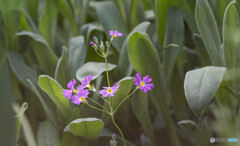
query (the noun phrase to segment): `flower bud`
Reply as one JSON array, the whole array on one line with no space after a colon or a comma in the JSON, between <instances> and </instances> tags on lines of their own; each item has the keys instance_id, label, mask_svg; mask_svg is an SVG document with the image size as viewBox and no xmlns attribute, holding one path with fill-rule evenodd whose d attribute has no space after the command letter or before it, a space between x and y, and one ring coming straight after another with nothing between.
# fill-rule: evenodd
<instances>
[{"instance_id":1,"label":"flower bud","mask_svg":"<svg viewBox=\"0 0 240 146\"><path fill-rule=\"evenodd\" d=\"M112 140L110 140L110 145L113 146L117 146L116 135L114 133L112 136Z\"/></svg>"},{"instance_id":2,"label":"flower bud","mask_svg":"<svg viewBox=\"0 0 240 146\"><path fill-rule=\"evenodd\" d=\"M94 86L95 85L91 85L88 87L90 91L95 92L96 92L96 90Z\"/></svg>"},{"instance_id":3,"label":"flower bud","mask_svg":"<svg viewBox=\"0 0 240 146\"><path fill-rule=\"evenodd\" d=\"M105 47L103 43L103 41L101 41L100 48L103 52L105 48Z\"/></svg>"},{"instance_id":4,"label":"flower bud","mask_svg":"<svg viewBox=\"0 0 240 146\"><path fill-rule=\"evenodd\" d=\"M89 44L93 47L95 45L94 42L91 41Z\"/></svg>"},{"instance_id":5,"label":"flower bud","mask_svg":"<svg viewBox=\"0 0 240 146\"><path fill-rule=\"evenodd\" d=\"M93 38L94 42L98 44L98 40L96 36L93 36Z\"/></svg>"},{"instance_id":6,"label":"flower bud","mask_svg":"<svg viewBox=\"0 0 240 146\"><path fill-rule=\"evenodd\" d=\"M112 138L115 142L116 138L116 134L112 134Z\"/></svg>"},{"instance_id":7,"label":"flower bud","mask_svg":"<svg viewBox=\"0 0 240 146\"><path fill-rule=\"evenodd\" d=\"M106 47L108 48L110 44L108 43L110 42L106 41Z\"/></svg>"}]
</instances>

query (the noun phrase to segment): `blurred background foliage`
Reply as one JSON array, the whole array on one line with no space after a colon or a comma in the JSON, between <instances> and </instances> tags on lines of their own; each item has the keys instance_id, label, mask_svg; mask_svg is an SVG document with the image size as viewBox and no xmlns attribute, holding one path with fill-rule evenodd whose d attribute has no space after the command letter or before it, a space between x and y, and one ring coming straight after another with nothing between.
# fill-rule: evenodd
<instances>
[{"instance_id":1,"label":"blurred background foliage","mask_svg":"<svg viewBox=\"0 0 240 146\"><path fill-rule=\"evenodd\" d=\"M1 99L0 106L0 145L5 146L20 145L38 146L97 145L110 145L111 135L117 132L107 115L91 109L84 104L79 107L69 104L62 94L62 90L70 79L74 78L81 79L81 76L94 72L100 73L94 81L95 87L98 89L107 84L104 69L100 72L95 69L97 62L104 62L89 44L93 36L97 36L98 40L110 40L109 30L117 30L123 33L123 37L120 37L113 41L108 59L112 66L110 77L111 83L118 81L120 85L127 87L119 91L119 95L129 93L133 85L130 78L122 78L128 76L134 76L136 72L146 75L150 75L155 85L154 90L146 95L138 92L120 108L116 114L116 119L123 131L128 145L154 146L159 145L186 145L203 146L212 145L209 141L210 137L239 137L239 102L240 98L239 91L240 86L239 77L239 42L239 14L240 10L239 1L223 0L98 0L0 0L0 95ZM91 98L98 101L96 94L91 94ZM84 130L84 128L92 128L99 127L92 130ZM118 145L122 144L118 135ZM229 145L229 143L217 143L221 145ZM198 70L190 71L197 68Z\"/></svg>"}]
</instances>

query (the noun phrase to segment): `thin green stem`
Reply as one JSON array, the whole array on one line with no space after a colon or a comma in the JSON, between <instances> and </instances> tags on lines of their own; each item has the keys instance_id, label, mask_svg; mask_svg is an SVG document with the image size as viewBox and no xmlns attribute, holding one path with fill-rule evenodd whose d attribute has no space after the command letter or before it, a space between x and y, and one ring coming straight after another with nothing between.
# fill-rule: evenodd
<instances>
[{"instance_id":1,"label":"thin green stem","mask_svg":"<svg viewBox=\"0 0 240 146\"><path fill-rule=\"evenodd\" d=\"M97 95L110 105L110 104L106 99L96 92Z\"/></svg>"},{"instance_id":2,"label":"thin green stem","mask_svg":"<svg viewBox=\"0 0 240 146\"><path fill-rule=\"evenodd\" d=\"M112 42L111 40L107 49L106 56L107 58L108 55L109 49Z\"/></svg>"},{"instance_id":3,"label":"thin green stem","mask_svg":"<svg viewBox=\"0 0 240 146\"><path fill-rule=\"evenodd\" d=\"M109 75L108 74L108 69L107 56L103 57L105 58L106 68L107 79L108 83L108 87L110 87Z\"/></svg>"},{"instance_id":4,"label":"thin green stem","mask_svg":"<svg viewBox=\"0 0 240 146\"><path fill-rule=\"evenodd\" d=\"M96 52L99 56L104 57L104 56L99 53L96 51Z\"/></svg>"},{"instance_id":5,"label":"thin green stem","mask_svg":"<svg viewBox=\"0 0 240 146\"><path fill-rule=\"evenodd\" d=\"M95 107L87 103L88 106L94 109L104 112L108 114L110 114L110 113L101 109Z\"/></svg>"},{"instance_id":6,"label":"thin green stem","mask_svg":"<svg viewBox=\"0 0 240 146\"><path fill-rule=\"evenodd\" d=\"M97 102L89 98L86 98L89 100L100 106L106 110L108 112L109 112L106 108Z\"/></svg>"},{"instance_id":7,"label":"thin green stem","mask_svg":"<svg viewBox=\"0 0 240 146\"><path fill-rule=\"evenodd\" d=\"M115 113L122 103L130 97L133 93L137 91L138 87L136 89L125 98L121 101L114 111L113 113Z\"/></svg>"},{"instance_id":8,"label":"thin green stem","mask_svg":"<svg viewBox=\"0 0 240 146\"><path fill-rule=\"evenodd\" d=\"M116 123L115 119L114 118L114 114L111 114L111 116L113 123L118 130L122 138L124 146L126 146L126 144L125 139L121 130L117 124Z\"/></svg>"}]
</instances>

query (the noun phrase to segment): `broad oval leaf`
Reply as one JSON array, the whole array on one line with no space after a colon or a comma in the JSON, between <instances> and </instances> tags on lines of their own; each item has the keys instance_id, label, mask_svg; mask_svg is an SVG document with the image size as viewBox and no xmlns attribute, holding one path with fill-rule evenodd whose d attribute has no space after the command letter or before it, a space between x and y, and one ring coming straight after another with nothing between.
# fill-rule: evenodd
<instances>
[{"instance_id":1,"label":"broad oval leaf","mask_svg":"<svg viewBox=\"0 0 240 146\"><path fill-rule=\"evenodd\" d=\"M60 111L66 120L68 119L70 111L70 107L68 99L64 97L63 93L62 95L63 90L61 86L57 81L50 77L46 75L41 75L40 77L39 75L39 79L38 83L41 89L48 94L48 95L51 99L57 106Z\"/></svg>"},{"instance_id":2,"label":"broad oval leaf","mask_svg":"<svg viewBox=\"0 0 240 146\"><path fill-rule=\"evenodd\" d=\"M47 116L52 123L56 125L58 124L57 120L58 118L58 114L56 114L57 112L57 108L56 106L50 98L44 98L39 90L38 86L33 83L30 79L27 79L27 81L29 84L33 93L34 93L41 103L45 111Z\"/></svg>"},{"instance_id":3,"label":"broad oval leaf","mask_svg":"<svg viewBox=\"0 0 240 146\"><path fill-rule=\"evenodd\" d=\"M31 89L31 87L27 81L27 79L30 79L35 85L37 82L37 76L36 72L33 71L30 67L26 65L21 55L15 52L11 52L8 54L8 58L10 65L10 66L12 70L15 74L18 79L27 87L30 89Z\"/></svg>"},{"instance_id":4,"label":"broad oval leaf","mask_svg":"<svg viewBox=\"0 0 240 146\"><path fill-rule=\"evenodd\" d=\"M77 36L79 37L75 37L71 39L70 38L69 44L69 48L68 61L69 75L70 73L69 77L74 77L78 68L82 66L84 63L85 62L87 49L85 45L85 41L83 36Z\"/></svg>"},{"instance_id":5,"label":"broad oval leaf","mask_svg":"<svg viewBox=\"0 0 240 146\"><path fill-rule=\"evenodd\" d=\"M106 65L105 63L93 62L88 62L86 63L81 67L77 70L76 77L79 81L83 80L87 76L91 74L91 75L95 77L92 79L95 79L102 73L106 71ZM110 71L114 69L115 67L116 69L116 65L109 63L108 64L108 71Z\"/></svg>"},{"instance_id":6,"label":"broad oval leaf","mask_svg":"<svg viewBox=\"0 0 240 146\"><path fill-rule=\"evenodd\" d=\"M128 49L129 57L131 63L136 70L143 76L148 75L152 78L152 82L153 82L155 86L151 92L149 93L150 97L149 99L151 100L153 104L157 111L162 113L167 122L166 126L169 130L169 136L171 137L171 141L173 141L173 145L179 145L178 137L177 136L177 132L172 118L170 115L167 105L166 98L169 96L160 90L164 91L164 90L166 86L163 85L164 81L163 82L164 76L163 78L159 77L161 76L159 66L160 66L158 54L152 43L148 38L146 33L142 33L136 32L131 35L131 36L129 40L129 45Z\"/></svg>"},{"instance_id":7,"label":"broad oval leaf","mask_svg":"<svg viewBox=\"0 0 240 146\"><path fill-rule=\"evenodd\" d=\"M36 33L29 31L22 31L18 33L15 35L20 36L24 36L24 35L28 36L32 38L36 41L43 44L52 52L52 51L48 43L44 38L44 37Z\"/></svg>"},{"instance_id":8,"label":"broad oval leaf","mask_svg":"<svg viewBox=\"0 0 240 146\"><path fill-rule=\"evenodd\" d=\"M60 136L58 130L56 128L50 121L46 120L44 122L40 123L40 124L37 135L37 142L38 146L59 146L60 144Z\"/></svg>"},{"instance_id":9,"label":"broad oval leaf","mask_svg":"<svg viewBox=\"0 0 240 146\"><path fill-rule=\"evenodd\" d=\"M151 141L152 142L150 142L152 146L157 146L156 141L152 127L151 121L148 109L148 101L147 94L144 93L139 90L133 95L132 102L132 107L134 114L137 118L141 124L144 130L148 137Z\"/></svg>"},{"instance_id":10,"label":"broad oval leaf","mask_svg":"<svg viewBox=\"0 0 240 146\"><path fill-rule=\"evenodd\" d=\"M115 111L115 109L122 100L126 97L127 97L127 96L131 90L133 85L133 78L131 77L126 77L124 78L118 82L119 87L120 86L116 93L115 94L113 99L112 97L112 107Z\"/></svg>"},{"instance_id":11,"label":"broad oval leaf","mask_svg":"<svg viewBox=\"0 0 240 146\"><path fill-rule=\"evenodd\" d=\"M130 63L128 56L128 45L130 36L135 32L139 31L142 32L146 32L150 24L149 22L143 22L141 23L135 27L127 37L124 42L121 49L118 62L118 65L120 73L119 75L123 76L127 76L131 75L133 68L131 64Z\"/></svg>"},{"instance_id":12,"label":"broad oval leaf","mask_svg":"<svg viewBox=\"0 0 240 146\"><path fill-rule=\"evenodd\" d=\"M73 121L68 125L65 127L64 132L70 132L77 136L81 136L89 140L93 140L98 139L100 133L104 125L104 122L103 124L102 120L95 118L80 118Z\"/></svg>"},{"instance_id":13,"label":"broad oval leaf","mask_svg":"<svg viewBox=\"0 0 240 146\"><path fill-rule=\"evenodd\" d=\"M151 94L153 96L149 99L151 99L156 109L160 112L162 107L163 108L167 108L164 106L166 106L165 97L161 96L161 84L159 83L161 79L160 76L160 71L159 69L160 63L159 59L157 55L157 52L153 45L146 36L146 33L134 32L131 36L129 40L129 45L128 49L129 59L131 63L138 73L139 72L142 76L147 75L149 75L152 79L153 83L156 85L153 90Z\"/></svg>"},{"instance_id":14,"label":"broad oval leaf","mask_svg":"<svg viewBox=\"0 0 240 146\"><path fill-rule=\"evenodd\" d=\"M205 44L207 49L207 51L213 64L213 65L220 66L221 64L221 59L219 55L219 52L221 44L220 36L218 30L218 29L214 16L210 7L207 0L197 0L196 4L195 13L196 20L198 29L203 38Z\"/></svg>"},{"instance_id":15,"label":"broad oval leaf","mask_svg":"<svg viewBox=\"0 0 240 146\"><path fill-rule=\"evenodd\" d=\"M210 102L215 94L221 83L224 76L224 75L226 68L222 67L218 67L211 66L189 71L187 72L185 78L184 85L185 95L188 103L191 109L195 114L199 114Z\"/></svg>"},{"instance_id":16,"label":"broad oval leaf","mask_svg":"<svg viewBox=\"0 0 240 146\"><path fill-rule=\"evenodd\" d=\"M187 120L189 119L185 120L182 120L176 123L179 125L182 125L188 128L189 127L196 126L197 125L196 122L195 122L191 120Z\"/></svg>"}]
</instances>

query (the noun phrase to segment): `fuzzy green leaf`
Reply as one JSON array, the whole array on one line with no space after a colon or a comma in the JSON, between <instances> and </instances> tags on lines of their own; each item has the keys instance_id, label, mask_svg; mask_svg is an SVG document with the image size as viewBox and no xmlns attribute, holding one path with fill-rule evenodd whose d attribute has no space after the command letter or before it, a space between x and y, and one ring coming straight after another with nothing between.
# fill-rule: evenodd
<instances>
[{"instance_id":1,"label":"fuzzy green leaf","mask_svg":"<svg viewBox=\"0 0 240 146\"><path fill-rule=\"evenodd\" d=\"M185 95L188 103L191 109L195 114L199 114L203 109L207 107L207 106L210 102L221 84L226 68L222 67L218 67L211 66L189 71L187 72L185 78L184 85Z\"/></svg>"},{"instance_id":2,"label":"fuzzy green leaf","mask_svg":"<svg viewBox=\"0 0 240 146\"><path fill-rule=\"evenodd\" d=\"M77 36L79 37L75 37L71 39L70 38L69 45L69 50L68 59L68 63L70 78L71 78L75 77L77 69L81 67L84 64L86 56L87 50L86 46L85 45L85 41L83 36Z\"/></svg>"},{"instance_id":3,"label":"fuzzy green leaf","mask_svg":"<svg viewBox=\"0 0 240 146\"><path fill-rule=\"evenodd\" d=\"M214 66L219 66L223 63L220 61L222 61L219 55L221 43L220 36L218 30L218 29L214 16L210 7L207 0L197 0L196 5L195 12L195 16L197 24L198 29L203 38L205 44L209 55L212 62Z\"/></svg>"},{"instance_id":4,"label":"fuzzy green leaf","mask_svg":"<svg viewBox=\"0 0 240 146\"><path fill-rule=\"evenodd\" d=\"M103 124L102 120L95 118L82 118L72 121L66 128L65 126L64 132L70 132L77 136L81 136L89 140L93 140L98 139L100 133L104 125L104 122Z\"/></svg>"},{"instance_id":5,"label":"fuzzy green leaf","mask_svg":"<svg viewBox=\"0 0 240 146\"><path fill-rule=\"evenodd\" d=\"M39 129L37 135L37 142L38 146L59 146L60 144L60 136L58 130L56 128L50 121L46 120L44 122L40 123Z\"/></svg>"},{"instance_id":6,"label":"fuzzy green leaf","mask_svg":"<svg viewBox=\"0 0 240 146\"><path fill-rule=\"evenodd\" d=\"M46 75L40 75L39 78L38 83L41 89L48 94L48 95L51 99L57 106L57 107L60 111L66 120L68 119L70 111L70 107L68 99L64 97L63 93L63 89L59 83L57 81L50 77Z\"/></svg>"},{"instance_id":7,"label":"fuzzy green leaf","mask_svg":"<svg viewBox=\"0 0 240 146\"><path fill-rule=\"evenodd\" d=\"M152 126L148 109L148 101L147 94L144 93L139 90L133 95L132 102L132 108L135 115L141 124L144 130L148 137L151 141L151 145L156 146L156 141L152 127Z\"/></svg>"},{"instance_id":8,"label":"fuzzy green leaf","mask_svg":"<svg viewBox=\"0 0 240 146\"><path fill-rule=\"evenodd\" d=\"M84 79L85 79L85 77L91 74L91 75L95 77L92 79L95 79L104 72L106 71L106 64L104 63L92 62L89 62L85 63L82 67L78 69L76 74L76 78L80 81ZM116 66L116 65L109 63L108 64L108 69L109 71L113 70Z\"/></svg>"}]
</instances>

